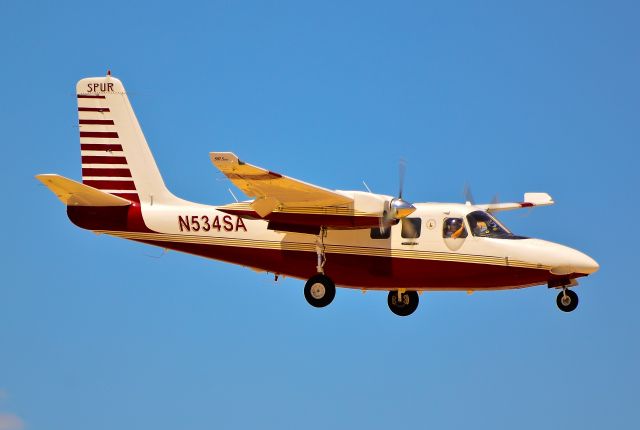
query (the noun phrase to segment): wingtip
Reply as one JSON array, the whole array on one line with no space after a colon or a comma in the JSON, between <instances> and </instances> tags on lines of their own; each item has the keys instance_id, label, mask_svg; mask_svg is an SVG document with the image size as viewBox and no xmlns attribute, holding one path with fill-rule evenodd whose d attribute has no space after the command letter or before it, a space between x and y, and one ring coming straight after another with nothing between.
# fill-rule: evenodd
<instances>
[{"instance_id":1,"label":"wingtip","mask_svg":"<svg viewBox=\"0 0 640 430\"><path fill-rule=\"evenodd\" d=\"M37 174L33 176L38 180L42 182L46 181L48 179L59 176L60 175L55 174L48 173L44 174Z\"/></svg>"},{"instance_id":2,"label":"wingtip","mask_svg":"<svg viewBox=\"0 0 640 430\"><path fill-rule=\"evenodd\" d=\"M218 163L232 163L236 162L239 164L245 164L232 152L211 152L209 153L211 161L215 164Z\"/></svg>"}]
</instances>

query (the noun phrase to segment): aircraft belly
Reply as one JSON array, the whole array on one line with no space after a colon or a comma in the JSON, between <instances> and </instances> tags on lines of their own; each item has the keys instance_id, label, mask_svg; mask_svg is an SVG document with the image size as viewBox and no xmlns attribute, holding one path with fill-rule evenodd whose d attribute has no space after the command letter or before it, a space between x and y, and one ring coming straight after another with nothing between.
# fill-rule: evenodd
<instances>
[{"instance_id":1,"label":"aircraft belly","mask_svg":"<svg viewBox=\"0 0 640 430\"><path fill-rule=\"evenodd\" d=\"M414 249L372 246L372 242L368 241L368 232L357 231L349 233L337 233L335 241L326 244L326 274L331 277L338 286L373 289L388 289L403 288L425 290L437 290L458 289L471 290L504 288L546 283L550 276L548 270L528 266L523 262L519 265L505 258L420 249ZM68 208L68 213L73 222L84 228L187 253L302 279L307 279L316 273L315 243L306 235L278 233L266 230L263 221L247 221L243 229L231 221L228 225L222 224L220 230L230 229L224 235L211 232L203 234L204 217L200 218L200 231L183 232L167 229L162 232L148 228L147 223L152 220L143 218L139 206L134 205L127 208ZM194 230L194 216L189 216L190 225L184 226ZM188 219L177 212L176 221Z\"/></svg>"},{"instance_id":2,"label":"aircraft belly","mask_svg":"<svg viewBox=\"0 0 640 430\"><path fill-rule=\"evenodd\" d=\"M338 253L328 253L325 273L333 279L336 285L344 287L374 289L388 289L403 288L425 290L446 290L451 289L474 290L504 288L546 283L549 271L533 269L464 262ZM309 251L203 244L136 238L134 240L174 250L297 278L307 279L316 273L316 264L315 253Z\"/></svg>"}]
</instances>

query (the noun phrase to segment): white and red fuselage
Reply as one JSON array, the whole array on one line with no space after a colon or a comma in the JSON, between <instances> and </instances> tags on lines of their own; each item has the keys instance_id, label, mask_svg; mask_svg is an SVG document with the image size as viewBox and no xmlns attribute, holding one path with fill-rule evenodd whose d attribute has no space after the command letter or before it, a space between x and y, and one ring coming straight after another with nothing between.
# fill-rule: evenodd
<instances>
[{"instance_id":1,"label":"white and red fuselage","mask_svg":"<svg viewBox=\"0 0 640 430\"><path fill-rule=\"evenodd\" d=\"M597 263L585 254L562 245L538 239L526 238L505 239L474 236L470 234L465 238L444 238L442 226L445 219L457 216L461 218L478 209L470 205L443 203L418 203L411 218L420 220L419 237L402 238L402 223L393 225L388 239L371 239L371 229L329 230L324 239L326 259L326 272L338 286L366 289L449 290L494 290L554 283L587 275L599 269ZM308 234L280 232L267 229L267 221L246 219L220 211L216 207L185 202L177 205L134 205L126 207L108 208L68 207L69 218L78 226L94 231L170 249L236 264L271 273L306 279L316 273L316 237Z\"/></svg>"},{"instance_id":2,"label":"white and red fuselage","mask_svg":"<svg viewBox=\"0 0 640 430\"><path fill-rule=\"evenodd\" d=\"M211 153L212 162L253 200L221 206L210 206L186 201L174 196L165 186L121 82L113 76L82 79L77 85L82 165L82 184L53 174L37 176L67 205L68 216L73 223L88 230L248 267L260 271L308 280L320 271L341 287L398 291L449 290L495 290L545 284L555 288L575 285L575 279L595 272L599 267L594 260L579 251L555 243L512 235L488 213L486 205L446 203L420 203L408 206L415 209L410 215L399 217L385 229L376 228L385 218L392 197L363 192L328 190L246 164L230 153ZM486 221L502 234L487 236L479 232L478 226L487 227ZM464 229L464 234L450 233L453 225ZM532 204L505 204L511 208ZM321 268L318 262L320 251L324 259Z\"/></svg>"}]
</instances>

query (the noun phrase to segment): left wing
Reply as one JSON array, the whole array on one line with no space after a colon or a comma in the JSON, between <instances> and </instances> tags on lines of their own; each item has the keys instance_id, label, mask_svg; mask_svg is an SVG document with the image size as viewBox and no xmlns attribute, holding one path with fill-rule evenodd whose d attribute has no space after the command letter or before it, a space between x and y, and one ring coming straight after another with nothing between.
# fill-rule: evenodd
<instances>
[{"instance_id":1,"label":"left wing","mask_svg":"<svg viewBox=\"0 0 640 430\"><path fill-rule=\"evenodd\" d=\"M553 205L554 201L550 195L546 193L524 193L524 202L508 203L500 203L481 205L475 205L489 212L494 212L518 209L522 208Z\"/></svg>"},{"instance_id":2,"label":"left wing","mask_svg":"<svg viewBox=\"0 0 640 430\"><path fill-rule=\"evenodd\" d=\"M233 152L211 152L210 156L212 163L248 196L256 199L250 205L260 217L265 217L277 209L281 210L289 208L314 208L353 205L353 199L339 193L292 178L241 161Z\"/></svg>"}]
</instances>

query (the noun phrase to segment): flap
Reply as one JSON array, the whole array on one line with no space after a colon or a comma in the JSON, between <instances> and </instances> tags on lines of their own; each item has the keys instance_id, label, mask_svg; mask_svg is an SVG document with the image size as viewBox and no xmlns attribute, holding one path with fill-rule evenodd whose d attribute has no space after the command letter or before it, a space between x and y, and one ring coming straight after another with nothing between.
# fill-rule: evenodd
<instances>
[{"instance_id":1,"label":"flap","mask_svg":"<svg viewBox=\"0 0 640 430\"><path fill-rule=\"evenodd\" d=\"M316 207L348 205L353 203L353 199L333 191L301 181L243 162L234 154L230 152L211 152L210 156L212 163L248 196L256 199L251 205L258 214L263 217L269 214L277 208L298 207Z\"/></svg>"},{"instance_id":2,"label":"flap","mask_svg":"<svg viewBox=\"0 0 640 430\"><path fill-rule=\"evenodd\" d=\"M63 203L69 206L127 206L133 204L129 200L113 195L56 174L40 174L35 177L51 190Z\"/></svg>"}]
</instances>

